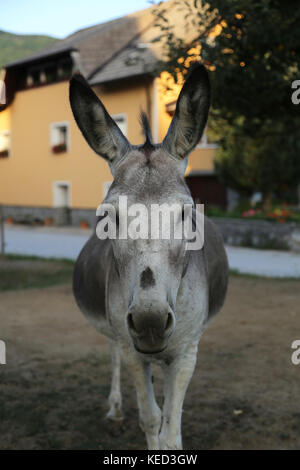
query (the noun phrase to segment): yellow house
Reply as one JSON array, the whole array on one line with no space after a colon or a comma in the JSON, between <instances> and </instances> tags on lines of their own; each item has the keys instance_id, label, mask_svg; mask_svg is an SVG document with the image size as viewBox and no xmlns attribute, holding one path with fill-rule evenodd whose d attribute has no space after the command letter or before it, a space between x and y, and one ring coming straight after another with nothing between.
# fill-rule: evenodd
<instances>
[{"instance_id":1,"label":"yellow house","mask_svg":"<svg viewBox=\"0 0 300 470\"><path fill-rule=\"evenodd\" d=\"M74 71L80 71L87 79L123 132L132 144L141 144L143 139L139 123L140 110L146 111L150 120L154 142L162 141L170 123L178 92L176 87L169 93L164 85L164 74L155 78L155 67L160 56L159 46L151 41L157 34L151 8L115 20L78 31L65 39L55 43L48 49L24 59L7 65L5 69L6 102L0 114L0 202L5 208L5 215L19 221L53 219L56 223L67 221L58 217L68 216L71 224L78 225L82 221L94 222L95 210L105 195L112 178L107 164L89 148L79 131L73 118L69 103L68 94L69 79ZM191 154L186 176L193 195L204 202L225 203L226 196L225 189L221 187L214 175L213 164L215 145L208 142L205 135L197 149Z\"/></svg>"}]
</instances>

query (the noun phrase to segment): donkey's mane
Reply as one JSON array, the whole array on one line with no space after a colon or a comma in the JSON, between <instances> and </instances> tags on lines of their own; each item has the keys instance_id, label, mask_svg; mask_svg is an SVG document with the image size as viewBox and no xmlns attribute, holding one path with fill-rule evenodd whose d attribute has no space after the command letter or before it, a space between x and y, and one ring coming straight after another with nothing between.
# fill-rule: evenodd
<instances>
[{"instance_id":1,"label":"donkey's mane","mask_svg":"<svg viewBox=\"0 0 300 470\"><path fill-rule=\"evenodd\" d=\"M143 111L142 110L140 117L140 121L144 135L146 140L145 139L144 147L153 147L153 144L152 135L148 118L145 112Z\"/></svg>"}]
</instances>

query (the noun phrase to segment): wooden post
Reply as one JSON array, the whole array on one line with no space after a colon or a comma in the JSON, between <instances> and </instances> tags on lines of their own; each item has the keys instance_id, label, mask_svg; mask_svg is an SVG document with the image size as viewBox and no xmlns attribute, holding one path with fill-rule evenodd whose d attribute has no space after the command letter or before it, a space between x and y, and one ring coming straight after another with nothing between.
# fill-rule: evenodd
<instances>
[{"instance_id":1,"label":"wooden post","mask_svg":"<svg viewBox=\"0 0 300 470\"><path fill-rule=\"evenodd\" d=\"M4 218L3 207L4 206L0 205L0 228L1 246L1 257L4 258L5 254L5 243L4 226Z\"/></svg>"}]
</instances>

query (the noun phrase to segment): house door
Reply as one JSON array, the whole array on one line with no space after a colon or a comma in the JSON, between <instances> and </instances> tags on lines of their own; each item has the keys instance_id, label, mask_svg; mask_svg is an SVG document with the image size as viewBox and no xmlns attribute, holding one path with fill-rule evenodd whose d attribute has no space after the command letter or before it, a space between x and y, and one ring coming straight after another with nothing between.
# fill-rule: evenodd
<instances>
[{"instance_id":1,"label":"house door","mask_svg":"<svg viewBox=\"0 0 300 470\"><path fill-rule=\"evenodd\" d=\"M218 179L216 175L212 174L207 175L190 175L185 178L187 184L191 192L193 198L195 202L207 205L219 207L226 210L227 200L227 193L226 188Z\"/></svg>"},{"instance_id":2,"label":"house door","mask_svg":"<svg viewBox=\"0 0 300 470\"><path fill-rule=\"evenodd\" d=\"M69 225L71 222L71 209L70 211L71 201L70 184L67 182L54 182L53 189L53 203L55 210L54 215L54 219L55 225L61 226L65 225Z\"/></svg>"},{"instance_id":3,"label":"house door","mask_svg":"<svg viewBox=\"0 0 300 470\"><path fill-rule=\"evenodd\" d=\"M70 187L69 183L65 182L55 182L54 185L54 207L69 207L70 205Z\"/></svg>"}]
</instances>

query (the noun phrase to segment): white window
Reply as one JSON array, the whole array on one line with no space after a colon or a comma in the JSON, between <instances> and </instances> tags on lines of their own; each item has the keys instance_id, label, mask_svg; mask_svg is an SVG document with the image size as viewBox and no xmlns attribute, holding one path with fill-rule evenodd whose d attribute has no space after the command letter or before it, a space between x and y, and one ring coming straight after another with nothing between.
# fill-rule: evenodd
<instances>
[{"instance_id":1,"label":"white window","mask_svg":"<svg viewBox=\"0 0 300 470\"><path fill-rule=\"evenodd\" d=\"M11 140L11 138L10 131L4 130L2 131L0 131L0 158L5 158L10 156Z\"/></svg>"},{"instance_id":2,"label":"white window","mask_svg":"<svg viewBox=\"0 0 300 470\"><path fill-rule=\"evenodd\" d=\"M53 203L54 207L70 207L71 205L71 193L70 182L66 181L57 181L53 183Z\"/></svg>"},{"instance_id":3,"label":"white window","mask_svg":"<svg viewBox=\"0 0 300 470\"><path fill-rule=\"evenodd\" d=\"M0 104L2 105L6 104L6 89L5 82L2 80L0 80Z\"/></svg>"},{"instance_id":4,"label":"white window","mask_svg":"<svg viewBox=\"0 0 300 470\"><path fill-rule=\"evenodd\" d=\"M58 122L50 124L50 146L52 154L57 154L67 152L69 151L70 144L69 129L69 122Z\"/></svg>"},{"instance_id":5,"label":"white window","mask_svg":"<svg viewBox=\"0 0 300 470\"><path fill-rule=\"evenodd\" d=\"M127 115L124 113L120 114L112 115L113 120L114 120L119 127L123 134L127 137L127 130L128 132L127 125Z\"/></svg>"},{"instance_id":6,"label":"white window","mask_svg":"<svg viewBox=\"0 0 300 470\"><path fill-rule=\"evenodd\" d=\"M199 143L196 148L217 148L217 144L210 139L207 132L207 129L205 129L201 139Z\"/></svg>"}]
</instances>

